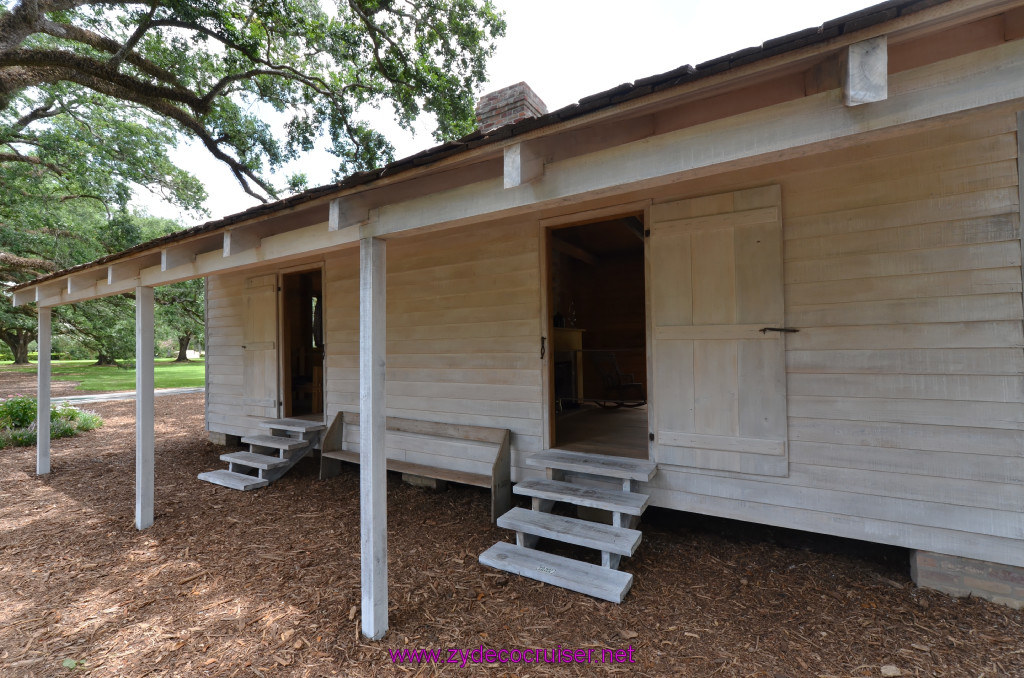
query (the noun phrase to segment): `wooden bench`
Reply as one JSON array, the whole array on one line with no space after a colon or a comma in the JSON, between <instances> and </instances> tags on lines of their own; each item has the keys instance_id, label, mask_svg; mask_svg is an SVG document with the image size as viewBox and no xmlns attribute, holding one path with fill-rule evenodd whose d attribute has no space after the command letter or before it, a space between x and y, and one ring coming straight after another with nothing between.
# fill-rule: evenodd
<instances>
[{"instance_id":1,"label":"wooden bench","mask_svg":"<svg viewBox=\"0 0 1024 678\"><path fill-rule=\"evenodd\" d=\"M394 417L386 417L387 435L387 470L491 489L491 518L493 523L512 507L510 451L510 431L506 429L435 422ZM325 479L339 475L341 462L360 463L358 430L360 414L342 411L335 416L322 442L320 479Z\"/></svg>"}]
</instances>

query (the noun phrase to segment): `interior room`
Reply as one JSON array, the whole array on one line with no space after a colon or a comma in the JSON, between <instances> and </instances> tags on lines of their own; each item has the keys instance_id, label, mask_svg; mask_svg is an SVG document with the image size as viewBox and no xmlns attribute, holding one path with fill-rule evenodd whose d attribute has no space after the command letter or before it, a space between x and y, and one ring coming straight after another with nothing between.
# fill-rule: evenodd
<instances>
[{"instance_id":1,"label":"interior room","mask_svg":"<svg viewBox=\"0 0 1024 678\"><path fill-rule=\"evenodd\" d=\"M553 230L551 234L550 269L552 319L554 440L558 449L647 458L647 392L644 236L642 215L637 215Z\"/></svg>"},{"instance_id":2,"label":"interior room","mask_svg":"<svg viewBox=\"0 0 1024 678\"><path fill-rule=\"evenodd\" d=\"M321 269L284 274L281 279L282 317L281 341L282 354L283 415L287 417L310 416L323 414L323 373L324 351L322 306L323 302Z\"/></svg>"}]
</instances>

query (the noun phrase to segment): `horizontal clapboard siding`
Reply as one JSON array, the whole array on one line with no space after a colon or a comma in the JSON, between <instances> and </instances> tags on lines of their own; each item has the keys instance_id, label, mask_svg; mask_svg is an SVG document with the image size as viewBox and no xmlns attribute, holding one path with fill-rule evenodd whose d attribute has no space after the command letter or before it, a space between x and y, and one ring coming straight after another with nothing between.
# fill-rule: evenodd
<instances>
[{"instance_id":1,"label":"horizontal clapboard siding","mask_svg":"<svg viewBox=\"0 0 1024 678\"><path fill-rule=\"evenodd\" d=\"M788 477L755 477L739 473L663 467L651 485L652 504L1020 565L1024 565L1024 345L1015 119L1005 115L979 117L935 130L721 178L721 187L776 182L782 186L785 273L786 325L800 330L786 337L788 423L790 464ZM717 187L705 180L707 194Z\"/></svg>"},{"instance_id":2,"label":"horizontal clapboard siding","mask_svg":"<svg viewBox=\"0 0 1024 678\"><path fill-rule=\"evenodd\" d=\"M539 353L540 305L539 234L535 225L462 228L447 232L389 240L387 248L387 411L390 416L441 422L505 428L512 430L512 466L521 468L523 455L540 450L543 394ZM354 249L334 254L327 259L325 301L327 408L330 417L340 410L359 411L358 313L358 255ZM440 444L414 436L388 435L388 456L429 466L431 456L439 456L438 465L478 473L490 473L490 466L469 446ZM358 450L357 427L346 427L346 449Z\"/></svg>"}]
</instances>

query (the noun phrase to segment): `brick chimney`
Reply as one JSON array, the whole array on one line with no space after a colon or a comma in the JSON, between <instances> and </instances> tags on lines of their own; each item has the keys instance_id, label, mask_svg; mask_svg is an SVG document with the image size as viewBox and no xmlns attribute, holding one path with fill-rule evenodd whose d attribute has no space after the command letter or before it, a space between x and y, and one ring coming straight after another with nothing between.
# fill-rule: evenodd
<instances>
[{"instance_id":1,"label":"brick chimney","mask_svg":"<svg viewBox=\"0 0 1024 678\"><path fill-rule=\"evenodd\" d=\"M476 117L479 129L483 132L488 132L496 128L509 124L515 123L528 118L538 117L548 112L545 104L524 81L511 86L486 94L478 101L476 109Z\"/></svg>"}]
</instances>

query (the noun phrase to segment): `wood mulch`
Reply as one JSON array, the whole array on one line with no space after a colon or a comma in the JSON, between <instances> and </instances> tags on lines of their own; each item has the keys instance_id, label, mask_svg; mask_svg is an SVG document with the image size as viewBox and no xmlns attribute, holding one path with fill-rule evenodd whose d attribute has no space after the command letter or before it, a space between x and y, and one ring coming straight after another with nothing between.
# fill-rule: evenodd
<instances>
[{"instance_id":1,"label":"wood mulch","mask_svg":"<svg viewBox=\"0 0 1024 678\"><path fill-rule=\"evenodd\" d=\"M621 672L645 676L882 676L1024 676L1024 613L974 599L959 600L913 587L904 569L875 559L789 548L704 528L685 514L653 513L637 556L624 564L637 578L624 604L615 605L482 567L475 556L508 534L489 525L487 492L458 486L433 494L389 477L390 631L382 642L369 642L359 635L359 559L358 476L354 469L321 483L312 459L267 489L242 493L199 482L196 473L219 467L219 449L204 440L202 395L157 398L156 525L141 533L134 529L133 401L95 404L107 423L102 429L54 444L52 475L35 477L33 449L0 450L0 676L166 676L587 675ZM475 648L634 648L635 664L609 665L395 666L388 649ZM77 670L63 667L65 659L82 662Z\"/></svg>"}]
</instances>

